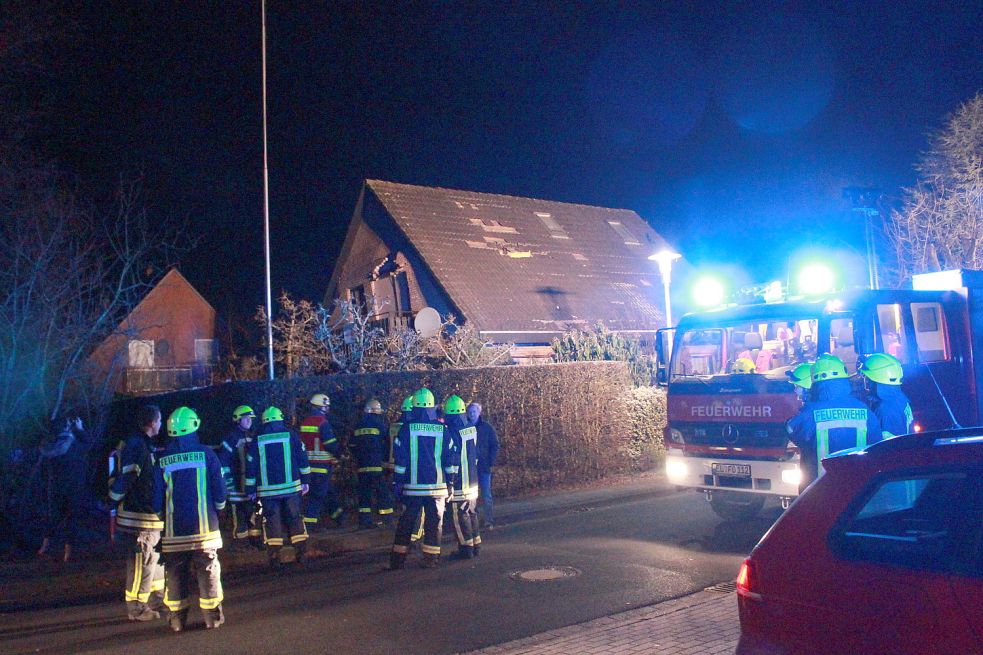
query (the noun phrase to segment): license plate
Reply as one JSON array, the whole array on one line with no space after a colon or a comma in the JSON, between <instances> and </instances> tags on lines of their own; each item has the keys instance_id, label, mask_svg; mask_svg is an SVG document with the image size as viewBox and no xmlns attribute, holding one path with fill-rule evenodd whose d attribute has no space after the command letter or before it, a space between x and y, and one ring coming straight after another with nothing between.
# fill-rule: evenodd
<instances>
[{"instance_id":1,"label":"license plate","mask_svg":"<svg viewBox=\"0 0 983 655\"><path fill-rule=\"evenodd\" d=\"M751 469L750 465L742 464L712 463L712 473L718 476L751 478Z\"/></svg>"}]
</instances>

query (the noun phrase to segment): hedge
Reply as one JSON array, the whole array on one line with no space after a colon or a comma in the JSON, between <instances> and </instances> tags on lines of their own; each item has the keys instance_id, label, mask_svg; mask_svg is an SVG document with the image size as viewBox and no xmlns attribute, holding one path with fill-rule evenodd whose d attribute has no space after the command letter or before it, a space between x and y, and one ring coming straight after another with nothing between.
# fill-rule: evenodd
<instances>
[{"instance_id":1,"label":"hedge","mask_svg":"<svg viewBox=\"0 0 983 655\"><path fill-rule=\"evenodd\" d=\"M557 364L338 375L268 381L230 383L202 389L180 391L150 398L120 400L114 404L112 423L116 435L127 429L126 418L138 404L158 403L165 415L181 404L193 407L202 419L202 442L217 444L231 423L231 411L239 404L249 404L258 412L273 403L294 423L307 414L307 398L318 391L329 394L333 405L328 418L343 442L347 440L368 398L379 398L391 419L396 419L402 399L421 386L428 386L440 401L451 393L483 404L483 417L496 427L501 443L495 486L503 496L531 492L563 484L579 483L650 466L661 456L665 409L665 393L649 387L633 388L627 364L620 362L577 362ZM351 480L350 471L339 473L344 487Z\"/></svg>"}]
</instances>

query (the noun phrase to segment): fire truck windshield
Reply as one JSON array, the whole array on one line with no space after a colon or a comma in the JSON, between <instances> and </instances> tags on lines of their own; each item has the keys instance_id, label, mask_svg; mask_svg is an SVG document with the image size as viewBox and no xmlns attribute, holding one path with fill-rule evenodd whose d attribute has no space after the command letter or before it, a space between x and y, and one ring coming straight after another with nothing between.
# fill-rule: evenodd
<instances>
[{"instance_id":1,"label":"fire truck windshield","mask_svg":"<svg viewBox=\"0 0 983 655\"><path fill-rule=\"evenodd\" d=\"M672 363L670 380L682 377L723 375L743 370L776 378L784 377L785 372L801 362L813 360L817 355L818 322L815 318L798 320L773 320L749 321L679 331L675 336L675 352ZM754 367L743 361L744 367L736 366L738 360L748 360Z\"/></svg>"}]
</instances>

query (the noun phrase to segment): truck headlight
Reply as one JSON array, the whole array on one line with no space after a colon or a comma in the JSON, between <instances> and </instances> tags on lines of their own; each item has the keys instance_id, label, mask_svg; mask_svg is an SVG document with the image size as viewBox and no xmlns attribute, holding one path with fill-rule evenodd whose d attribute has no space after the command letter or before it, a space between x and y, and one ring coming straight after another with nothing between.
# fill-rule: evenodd
<instances>
[{"instance_id":1,"label":"truck headlight","mask_svg":"<svg viewBox=\"0 0 983 655\"><path fill-rule=\"evenodd\" d=\"M783 469L781 473L781 478L783 483L792 486L798 487L802 480L802 471L797 467L792 469Z\"/></svg>"},{"instance_id":2,"label":"truck headlight","mask_svg":"<svg viewBox=\"0 0 983 655\"><path fill-rule=\"evenodd\" d=\"M688 472L688 467L685 461L674 458L668 458L666 462L666 468L667 476L670 482L679 482L686 479Z\"/></svg>"},{"instance_id":3,"label":"truck headlight","mask_svg":"<svg viewBox=\"0 0 983 655\"><path fill-rule=\"evenodd\" d=\"M685 444L683 434L680 430L675 428L670 428L670 438L672 442L679 444Z\"/></svg>"}]
</instances>

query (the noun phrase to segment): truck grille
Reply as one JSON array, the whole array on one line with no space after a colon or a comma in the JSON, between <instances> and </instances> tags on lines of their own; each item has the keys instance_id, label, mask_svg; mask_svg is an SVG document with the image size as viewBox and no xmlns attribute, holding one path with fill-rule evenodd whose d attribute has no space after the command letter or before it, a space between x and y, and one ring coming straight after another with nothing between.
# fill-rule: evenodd
<instances>
[{"instance_id":1,"label":"truck grille","mask_svg":"<svg viewBox=\"0 0 983 655\"><path fill-rule=\"evenodd\" d=\"M784 425L773 423L708 423L706 424L685 424L676 426L682 433L686 444L724 447L751 448L782 448L787 444L788 436Z\"/></svg>"}]
</instances>

